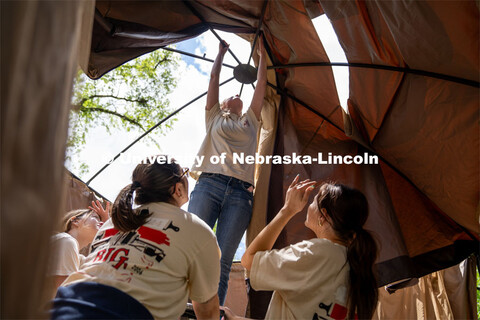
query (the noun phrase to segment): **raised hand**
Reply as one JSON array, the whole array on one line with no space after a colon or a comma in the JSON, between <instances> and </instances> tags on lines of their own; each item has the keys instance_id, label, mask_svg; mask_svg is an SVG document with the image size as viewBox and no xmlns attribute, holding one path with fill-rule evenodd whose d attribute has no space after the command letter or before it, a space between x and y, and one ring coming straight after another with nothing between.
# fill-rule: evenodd
<instances>
[{"instance_id":1,"label":"raised hand","mask_svg":"<svg viewBox=\"0 0 480 320\"><path fill-rule=\"evenodd\" d=\"M110 202L106 201L106 203L105 210L103 207L100 201L99 200L93 201L92 200L92 205L88 207L90 209L97 213L100 217L101 221L104 222L110 218L109 214L110 210Z\"/></svg>"},{"instance_id":2,"label":"raised hand","mask_svg":"<svg viewBox=\"0 0 480 320\"><path fill-rule=\"evenodd\" d=\"M223 55L228 51L229 45L226 41L222 40L223 41L219 42L219 50L218 54L221 55L219 54Z\"/></svg>"},{"instance_id":3,"label":"raised hand","mask_svg":"<svg viewBox=\"0 0 480 320\"><path fill-rule=\"evenodd\" d=\"M295 214L299 212L304 208L308 201L310 194L315 188L316 181L311 181L310 179L304 180L299 182L299 175L297 175L290 185L286 193L286 197L284 207L286 211L292 214Z\"/></svg>"}]
</instances>

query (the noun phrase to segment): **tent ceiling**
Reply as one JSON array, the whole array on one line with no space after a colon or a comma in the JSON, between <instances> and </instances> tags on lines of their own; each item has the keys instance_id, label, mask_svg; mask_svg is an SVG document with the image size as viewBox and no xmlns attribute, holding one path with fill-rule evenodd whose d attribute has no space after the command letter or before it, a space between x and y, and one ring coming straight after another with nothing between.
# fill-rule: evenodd
<instances>
[{"instance_id":1,"label":"tent ceiling","mask_svg":"<svg viewBox=\"0 0 480 320\"><path fill-rule=\"evenodd\" d=\"M314 155L318 152L340 154L378 154L381 159L379 166L318 165L314 166L277 166L272 168L268 219L275 213L292 173L303 173L315 179L332 179L358 187L368 195L372 213L367 226L375 232L382 247L378 263L383 284L427 273L451 265L472 251L471 241L479 234L479 51L479 10L475 1L325 1L306 0L302 1L268 1L262 24L262 29L276 77L273 87L283 94L279 112L274 153L280 154L299 153ZM243 34L255 34L262 13L263 1L97 1L90 57L87 73L91 78L97 78L119 65L142 54L170 44L194 37L211 28ZM331 68L327 66L289 67L284 65L330 63L311 21L311 17L323 13L330 19L349 62L361 67L350 67L350 93L347 116L340 108ZM299 221L294 221L286 228L280 245L304 238L308 233ZM401 69L363 68L360 64L377 65ZM393 266L403 270L386 271ZM402 72L411 68L420 72Z\"/></svg>"}]
</instances>

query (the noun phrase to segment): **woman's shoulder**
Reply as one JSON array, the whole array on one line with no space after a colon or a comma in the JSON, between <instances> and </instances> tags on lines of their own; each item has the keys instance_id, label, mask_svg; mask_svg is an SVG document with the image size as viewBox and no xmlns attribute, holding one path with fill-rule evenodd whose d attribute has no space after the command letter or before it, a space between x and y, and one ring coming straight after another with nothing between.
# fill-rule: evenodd
<instances>
[{"instance_id":1,"label":"woman's shoulder","mask_svg":"<svg viewBox=\"0 0 480 320\"><path fill-rule=\"evenodd\" d=\"M327 239L319 238L315 238L313 239L305 240L300 242L293 245L291 245L295 247L299 250L316 256L319 255L330 255L335 254L343 256L346 255L347 249L346 247L339 244L333 242Z\"/></svg>"},{"instance_id":2,"label":"woman's shoulder","mask_svg":"<svg viewBox=\"0 0 480 320\"><path fill-rule=\"evenodd\" d=\"M65 243L69 243L76 244L77 242L75 238L68 233L66 232L60 232L62 233L57 233L53 235L52 234L51 241L53 243L60 243L58 242Z\"/></svg>"},{"instance_id":3,"label":"woman's shoulder","mask_svg":"<svg viewBox=\"0 0 480 320\"><path fill-rule=\"evenodd\" d=\"M78 251L79 249L77 240L69 234L65 232L55 234L51 237L51 241L53 248L53 250L59 251L64 250L73 250Z\"/></svg>"},{"instance_id":4,"label":"woman's shoulder","mask_svg":"<svg viewBox=\"0 0 480 320\"><path fill-rule=\"evenodd\" d=\"M160 202L158 203L153 203L148 205L148 209L152 211L152 216L149 220L156 219L171 220L173 224L177 224L174 228L185 228L189 232L193 232L196 234L204 234L210 236L215 235L211 229L204 221L194 214L186 211L180 208L173 205L166 203Z\"/></svg>"}]
</instances>

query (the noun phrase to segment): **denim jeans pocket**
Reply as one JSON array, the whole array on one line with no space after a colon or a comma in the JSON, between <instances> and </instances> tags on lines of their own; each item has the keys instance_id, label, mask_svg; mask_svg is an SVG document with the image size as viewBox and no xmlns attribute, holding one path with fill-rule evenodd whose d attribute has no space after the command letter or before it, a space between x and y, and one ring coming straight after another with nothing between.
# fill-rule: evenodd
<instances>
[{"instance_id":1,"label":"denim jeans pocket","mask_svg":"<svg viewBox=\"0 0 480 320\"><path fill-rule=\"evenodd\" d=\"M202 173L200 176L200 177L209 178L213 177L217 174L213 173L203 172Z\"/></svg>"},{"instance_id":2,"label":"denim jeans pocket","mask_svg":"<svg viewBox=\"0 0 480 320\"><path fill-rule=\"evenodd\" d=\"M253 192L254 188L252 184L245 182L242 181L241 184L242 189L247 192L251 195L253 196Z\"/></svg>"}]
</instances>

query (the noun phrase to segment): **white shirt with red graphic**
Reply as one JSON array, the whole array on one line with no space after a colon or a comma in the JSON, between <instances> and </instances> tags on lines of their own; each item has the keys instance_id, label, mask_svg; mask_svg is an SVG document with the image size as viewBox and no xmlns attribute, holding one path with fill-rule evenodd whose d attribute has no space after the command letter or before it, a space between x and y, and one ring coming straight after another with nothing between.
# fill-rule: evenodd
<instances>
[{"instance_id":1,"label":"white shirt with red graphic","mask_svg":"<svg viewBox=\"0 0 480 320\"><path fill-rule=\"evenodd\" d=\"M156 319L176 319L184 312L188 298L198 302L206 302L217 293L220 270L220 251L214 234L207 224L196 216L170 204L164 203L151 203L138 209L147 209L153 213L148 222L136 230L124 233L115 229L111 220L107 221L98 232L92 244L91 251L81 269L69 277L63 285L67 285L83 281L92 281L120 289L139 301L149 310Z\"/></svg>"},{"instance_id":2,"label":"white shirt with red graphic","mask_svg":"<svg viewBox=\"0 0 480 320\"><path fill-rule=\"evenodd\" d=\"M347 311L346 307L349 267L347 260L347 248L326 239L315 238L291 245L283 249L257 252L254 257L250 274L250 282L253 289L258 290L274 290L265 319L285 320L304 319L345 319Z\"/></svg>"}]
</instances>

